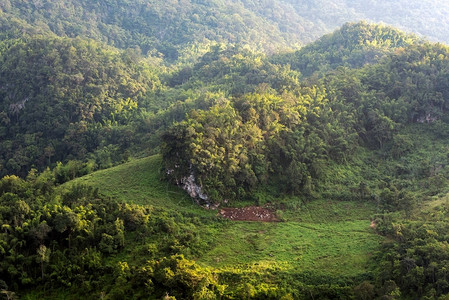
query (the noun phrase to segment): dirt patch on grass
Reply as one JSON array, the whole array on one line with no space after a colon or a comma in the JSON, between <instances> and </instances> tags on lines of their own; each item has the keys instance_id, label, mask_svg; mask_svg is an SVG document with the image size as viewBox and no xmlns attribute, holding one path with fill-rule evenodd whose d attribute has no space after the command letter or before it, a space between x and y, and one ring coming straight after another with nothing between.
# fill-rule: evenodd
<instances>
[{"instance_id":1,"label":"dirt patch on grass","mask_svg":"<svg viewBox=\"0 0 449 300\"><path fill-rule=\"evenodd\" d=\"M267 208L254 206L239 208L221 208L218 213L223 217L231 220L240 221L248 221L271 222L276 222L280 221L276 216L273 211Z\"/></svg>"}]
</instances>

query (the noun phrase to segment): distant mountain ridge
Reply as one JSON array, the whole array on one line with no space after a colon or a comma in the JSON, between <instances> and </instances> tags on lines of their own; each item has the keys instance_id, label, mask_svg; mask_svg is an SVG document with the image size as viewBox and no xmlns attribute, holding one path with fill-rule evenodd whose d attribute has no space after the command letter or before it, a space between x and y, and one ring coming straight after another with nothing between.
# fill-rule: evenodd
<instances>
[{"instance_id":1,"label":"distant mountain ridge","mask_svg":"<svg viewBox=\"0 0 449 300\"><path fill-rule=\"evenodd\" d=\"M332 33L321 37L316 41L302 48L296 52L276 55L272 56L272 61L282 64L288 63L292 69L299 71L305 76L309 76L317 72L324 74L340 66L352 68L359 68L367 64L372 64L377 62L383 57L396 51L400 48L405 48L411 45L425 42L426 41L413 34L407 34L393 27L375 24L369 24L365 22L347 23Z\"/></svg>"},{"instance_id":2,"label":"distant mountain ridge","mask_svg":"<svg viewBox=\"0 0 449 300\"><path fill-rule=\"evenodd\" d=\"M91 38L102 41L120 48L140 47L144 53L162 54L166 58L173 61L192 51L197 51L196 45L214 42L248 45L252 48L273 54L281 49L289 49L312 42L323 34L328 33L347 22L357 22L361 20L390 24L403 30L425 36L434 41L449 42L449 3L434 0L416 1L365 1L321 0L300 2L291 0L267 1L245 0L228 1L220 0L203 1L175 0L168 1L152 0L87 1L37 0L29 1L5 0L0 3L0 30L4 36L26 32L52 32L60 36L74 37L78 36Z\"/></svg>"}]
</instances>

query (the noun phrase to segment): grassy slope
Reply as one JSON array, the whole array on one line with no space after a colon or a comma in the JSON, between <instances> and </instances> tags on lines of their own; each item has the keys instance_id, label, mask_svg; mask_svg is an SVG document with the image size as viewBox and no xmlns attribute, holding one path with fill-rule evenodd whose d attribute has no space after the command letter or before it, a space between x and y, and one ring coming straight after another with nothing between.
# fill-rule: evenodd
<instances>
[{"instance_id":1,"label":"grassy slope","mask_svg":"<svg viewBox=\"0 0 449 300\"><path fill-rule=\"evenodd\" d=\"M370 226L369 214L374 213L374 206L350 202L333 202L321 200L317 200L303 206L294 216L290 216L291 221L276 223L232 222L217 238L215 247L205 255L199 258L200 263L217 267L225 267L236 264L270 265L287 264L291 270L311 271L324 275L337 276L355 276L368 272L368 262L372 252L376 250L382 238L374 233Z\"/></svg>"},{"instance_id":2,"label":"grassy slope","mask_svg":"<svg viewBox=\"0 0 449 300\"><path fill-rule=\"evenodd\" d=\"M344 202L315 200L293 211L285 212L286 222L272 223L242 222L222 222L200 229L206 234L210 249L207 253L195 258L198 263L219 269L224 272L237 271L236 264L240 270L256 268L261 271L281 267L287 272L296 272L311 271L315 273L330 276L356 276L368 272L368 263L371 253L376 250L382 239L371 230L369 217L376 211L373 205L354 202ZM159 155L129 162L113 168L96 172L68 183L62 187L72 184L83 183L98 187L101 193L118 201L152 205L178 211L212 217L216 216L216 211L208 211L198 207L179 189L168 184L160 179L161 161Z\"/></svg>"},{"instance_id":3,"label":"grassy slope","mask_svg":"<svg viewBox=\"0 0 449 300\"><path fill-rule=\"evenodd\" d=\"M162 162L160 156L152 156L147 158L133 160L127 163L111 168L99 171L74 180L62 185L61 189L73 184L87 184L99 189L100 193L117 201L142 205L152 205L169 209L180 210L186 212L192 212L204 214L210 213L208 211L200 209L182 190L161 179Z\"/></svg>"}]
</instances>

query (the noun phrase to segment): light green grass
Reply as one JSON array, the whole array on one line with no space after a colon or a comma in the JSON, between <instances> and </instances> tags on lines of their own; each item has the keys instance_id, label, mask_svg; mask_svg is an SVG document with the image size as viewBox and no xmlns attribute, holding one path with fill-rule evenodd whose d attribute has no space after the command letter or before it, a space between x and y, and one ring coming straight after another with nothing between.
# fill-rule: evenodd
<instances>
[{"instance_id":1,"label":"light green grass","mask_svg":"<svg viewBox=\"0 0 449 300\"><path fill-rule=\"evenodd\" d=\"M255 266L260 269L281 267L297 273L309 271L330 276L355 276L368 272L369 257L377 249L382 239L370 227L370 218L375 212L375 206L369 203L345 201L313 200L305 204L301 203L296 209L282 211L285 222L271 223L249 222L213 222L198 229L210 244L206 253L194 258L199 264L223 270L237 266L243 270L249 270ZM67 183L60 188L73 184L86 184L99 188L100 193L117 201L157 206L172 210L198 214L204 216L216 217L217 212L200 208L180 189L161 179L161 159L158 155L146 158L138 159L106 170L102 170ZM294 198L281 201L300 201Z\"/></svg>"},{"instance_id":2,"label":"light green grass","mask_svg":"<svg viewBox=\"0 0 449 300\"><path fill-rule=\"evenodd\" d=\"M120 202L131 203L142 205L151 205L169 209L194 212L205 214L212 214L212 213L197 206L191 198L181 189L162 179L162 161L159 155L149 157L140 159L136 159L121 165L107 169L98 171L88 175L78 178L63 185L59 188L66 188L71 185L78 184L86 184L98 189L101 194Z\"/></svg>"},{"instance_id":3,"label":"light green grass","mask_svg":"<svg viewBox=\"0 0 449 300\"><path fill-rule=\"evenodd\" d=\"M287 221L294 221L310 223L331 223L347 221L362 220L367 221L376 211L376 206L373 202L363 201L341 201L318 199L306 203L295 210L285 212L284 215Z\"/></svg>"},{"instance_id":4,"label":"light green grass","mask_svg":"<svg viewBox=\"0 0 449 300\"><path fill-rule=\"evenodd\" d=\"M286 222L270 223L248 222L229 222L220 234L216 237L215 247L197 260L200 264L223 268L234 265L245 265L247 269L252 265L287 265L296 272L308 271L333 276L355 276L369 272L369 260L373 252L377 250L383 238L375 233L370 227L370 217L377 211L374 203L364 202L315 200L302 205L297 210L283 211Z\"/></svg>"},{"instance_id":5,"label":"light green grass","mask_svg":"<svg viewBox=\"0 0 449 300\"><path fill-rule=\"evenodd\" d=\"M370 226L369 220L357 220L353 221L320 224L293 222L269 223L234 222L221 233L214 248L198 260L200 263L216 267L222 267L239 264L287 264L293 269L300 271L311 271L336 276L340 275L353 276L367 272L369 259L372 253L377 249L382 238L374 233Z\"/></svg>"}]
</instances>

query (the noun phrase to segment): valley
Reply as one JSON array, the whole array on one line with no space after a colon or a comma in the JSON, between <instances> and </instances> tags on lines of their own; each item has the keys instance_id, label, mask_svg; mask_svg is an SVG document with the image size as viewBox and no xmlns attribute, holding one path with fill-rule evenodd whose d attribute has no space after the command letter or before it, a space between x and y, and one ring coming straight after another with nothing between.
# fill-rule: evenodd
<instances>
[{"instance_id":1,"label":"valley","mask_svg":"<svg viewBox=\"0 0 449 300\"><path fill-rule=\"evenodd\" d=\"M259 1L168 1L5 0L0 3L0 299L445 299L449 298L449 86L448 5L442 1Z\"/></svg>"}]
</instances>

